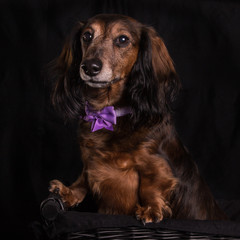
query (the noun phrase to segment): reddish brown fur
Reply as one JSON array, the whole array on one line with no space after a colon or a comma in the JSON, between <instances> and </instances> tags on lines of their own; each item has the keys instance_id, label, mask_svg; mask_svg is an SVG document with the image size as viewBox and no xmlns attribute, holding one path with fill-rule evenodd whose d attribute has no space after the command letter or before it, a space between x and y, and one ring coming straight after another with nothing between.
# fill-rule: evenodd
<instances>
[{"instance_id":1,"label":"reddish brown fur","mask_svg":"<svg viewBox=\"0 0 240 240\"><path fill-rule=\"evenodd\" d=\"M60 71L53 98L55 105L64 105L63 110L68 117L72 117L76 113L83 113L81 102L87 101L94 109L99 110L106 106L112 105L116 107L131 106L135 112L135 117L128 115L118 118L113 132L104 129L91 133L91 123L80 120L79 140L84 168L81 175L71 186L67 187L57 180L52 180L50 184L50 191L58 191L66 205L70 207L74 206L82 201L89 190L98 200L99 212L110 214L122 214L135 215L144 222L160 221L165 217L202 219L220 219L225 217L218 208L209 190L199 175L198 170L179 140L176 133L171 119L168 102L173 96L178 84L174 67L172 61L162 40L153 29L145 26L130 18L118 15L101 15L89 20L85 25L79 24L73 35L75 36L77 31L81 31L81 36L87 31L93 32L94 38L90 45L81 40L82 59L78 60L78 56L67 43L57 63L57 67ZM106 87L97 88L87 85L81 80L81 88L74 97L74 92L80 86L72 87L68 73L76 65L74 61L78 63L76 72L78 77L79 66L85 59L100 58L103 64L101 74L107 77L106 81L110 81L119 76L120 80ZM130 39L130 43L123 47L114 46L114 40L121 34L127 35ZM148 72L147 76L139 76L143 79L141 85L145 84L138 96L138 78L134 79L136 72L147 72L148 65L153 70ZM141 59L142 51L145 51L145 58ZM143 95L146 88L150 94ZM137 64L147 69L142 70ZM65 105L67 101L73 103ZM81 92L82 98L78 97ZM138 124L135 123L138 118Z\"/></svg>"}]
</instances>

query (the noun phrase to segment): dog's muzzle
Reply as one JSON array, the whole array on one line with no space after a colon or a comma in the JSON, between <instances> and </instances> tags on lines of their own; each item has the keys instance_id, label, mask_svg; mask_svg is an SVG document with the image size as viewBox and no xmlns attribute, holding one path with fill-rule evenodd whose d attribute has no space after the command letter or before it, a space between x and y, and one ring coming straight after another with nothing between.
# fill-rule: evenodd
<instances>
[{"instance_id":1,"label":"dog's muzzle","mask_svg":"<svg viewBox=\"0 0 240 240\"><path fill-rule=\"evenodd\" d=\"M104 88L108 87L113 84L121 80L121 78L113 78L111 81L112 75L112 73L107 71L103 72L103 65L101 60L97 58L91 58L93 59L88 59L83 61L80 66L80 75L82 79L85 83L91 87L96 88Z\"/></svg>"}]
</instances>

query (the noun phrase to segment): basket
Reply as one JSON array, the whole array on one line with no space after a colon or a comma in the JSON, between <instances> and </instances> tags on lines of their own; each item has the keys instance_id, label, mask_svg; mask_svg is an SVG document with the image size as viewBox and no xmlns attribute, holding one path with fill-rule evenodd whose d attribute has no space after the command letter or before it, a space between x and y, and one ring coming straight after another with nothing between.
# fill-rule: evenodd
<instances>
[{"instance_id":1,"label":"basket","mask_svg":"<svg viewBox=\"0 0 240 240\"><path fill-rule=\"evenodd\" d=\"M240 202L236 201L231 203L228 202L224 204L225 208L234 215L234 220L222 221L212 221L208 220L204 221L198 220L186 220L166 219L158 223L151 223L144 225L133 217L120 215L109 215L87 212L80 212L73 210L67 210L65 209L60 197L56 194L51 194L47 199L43 201L40 207L40 210L43 221L42 222L42 228L48 239L59 240L102 239L112 239L116 240L121 239L201 239L210 239L214 240L223 239L231 239L240 240L240 222L236 221L240 219Z\"/></svg>"}]
</instances>

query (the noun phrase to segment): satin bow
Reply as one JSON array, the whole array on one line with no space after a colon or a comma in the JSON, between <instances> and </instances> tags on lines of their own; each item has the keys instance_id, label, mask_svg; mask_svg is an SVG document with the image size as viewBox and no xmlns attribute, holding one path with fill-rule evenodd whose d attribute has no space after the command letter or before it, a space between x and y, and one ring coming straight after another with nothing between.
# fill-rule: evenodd
<instances>
[{"instance_id":1,"label":"satin bow","mask_svg":"<svg viewBox=\"0 0 240 240\"><path fill-rule=\"evenodd\" d=\"M104 128L108 130L113 131L113 124L117 124L116 123L117 116L113 106L108 106L104 108L100 111L94 111L90 109L88 105L86 105L85 109L86 115L84 118L84 120L91 122L92 122L91 131L94 132L100 129Z\"/></svg>"}]
</instances>

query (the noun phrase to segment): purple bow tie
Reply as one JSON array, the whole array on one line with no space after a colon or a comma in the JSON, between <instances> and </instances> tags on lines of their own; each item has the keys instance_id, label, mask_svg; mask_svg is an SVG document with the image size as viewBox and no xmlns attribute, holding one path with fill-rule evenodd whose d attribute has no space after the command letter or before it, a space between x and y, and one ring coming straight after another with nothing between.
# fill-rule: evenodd
<instances>
[{"instance_id":1,"label":"purple bow tie","mask_svg":"<svg viewBox=\"0 0 240 240\"><path fill-rule=\"evenodd\" d=\"M87 103L85 109L86 115L84 118L85 121L92 122L91 131L92 132L94 132L103 128L104 128L108 130L113 131L113 124L115 125L117 121L117 117L123 116L127 114L131 113L131 109L127 107L114 110L114 107L112 106L108 106L99 111L95 111L90 108L88 104Z\"/></svg>"}]
</instances>

